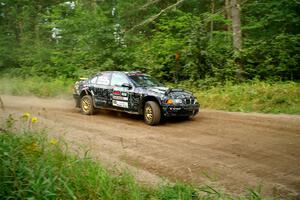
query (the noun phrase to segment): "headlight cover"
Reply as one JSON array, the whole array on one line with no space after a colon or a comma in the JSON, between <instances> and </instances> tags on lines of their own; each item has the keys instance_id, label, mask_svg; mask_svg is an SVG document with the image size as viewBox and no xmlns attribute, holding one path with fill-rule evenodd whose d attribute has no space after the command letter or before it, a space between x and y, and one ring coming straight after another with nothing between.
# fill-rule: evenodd
<instances>
[{"instance_id":1,"label":"headlight cover","mask_svg":"<svg viewBox=\"0 0 300 200\"><path fill-rule=\"evenodd\" d=\"M173 100L174 99L167 99L166 104L172 105L174 103Z\"/></svg>"},{"instance_id":2,"label":"headlight cover","mask_svg":"<svg viewBox=\"0 0 300 200\"><path fill-rule=\"evenodd\" d=\"M182 104L183 103L182 99L174 99L174 103L177 104Z\"/></svg>"}]
</instances>

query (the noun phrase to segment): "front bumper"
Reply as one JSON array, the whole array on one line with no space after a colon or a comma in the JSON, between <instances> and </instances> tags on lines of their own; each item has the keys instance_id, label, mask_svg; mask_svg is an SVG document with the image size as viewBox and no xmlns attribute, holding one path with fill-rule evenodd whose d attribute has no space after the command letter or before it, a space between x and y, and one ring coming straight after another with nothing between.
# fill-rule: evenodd
<instances>
[{"instance_id":1,"label":"front bumper","mask_svg":"<svg viewBox=\"0 0 300 200\"><path fill-rule=\"evenodd\" d=\"M199 104L191 104L187 105L163 105L162 107L163 115L166 117L170 117L174 116L183 117L194 116L199 112L200 106Z\"/></svg>"}]
</instances>

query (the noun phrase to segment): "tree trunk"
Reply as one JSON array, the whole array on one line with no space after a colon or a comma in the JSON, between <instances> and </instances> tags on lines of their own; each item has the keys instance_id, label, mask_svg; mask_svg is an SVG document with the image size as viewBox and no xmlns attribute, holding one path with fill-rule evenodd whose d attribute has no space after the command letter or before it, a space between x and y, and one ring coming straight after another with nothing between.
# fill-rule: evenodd
<instances>
[{"instance_id":1,"label":"tree trunk","mask_svg":"<svg viewBox=\"0 0 300 200\"><path fill-rule=\"evenodd\" d=\"M95 11L97 7L97 1L95 0L91 0L90 2L90 6L93 11Z\"/></svg>"},{"instance_id":2,"label":"tree trunk","mask_svg":"<svg viewBox=\"0 0 300 200\"><path fill-rule=\"evenodd\" d=\"M238 0L231 0L231 6L232 22L233 40L233 46L235 50L240 51L242 48L242 37L241 28L240 11L240 6L238 2Z\"/></svg>"},{"instance_id":3,"label":"tree trunk","mask_svg":"<svg viewBox=\"0 0 300 200\"><path fill-rule=\"evenodd\" d=\"M225 0L225 17L226 19L231 21L232 17L231 16L231 4L230 0ZM230 32L232 30L231 25L230 23L228 26L227 24L227 31Z\"/></svg>"},{"instance_id":4,"label":"tree trunk","mask_svg":"<svg viewBox=\"0 0 300 200\"><path fill-rule=\"evenodd\" d=\"M4 105L2 100L0 96L0 107L3 111L4 109Z\"/></svg>"},{"instance_id":5,"label":"tree trunk","mask_svg":"<svg viewBox=\"0 0 300 200\"><path fill-rule=\"evenodd\" d=\"M20 45L21 44L21 40L23 35L24 27L24 19L23 15L24 9L21 5L17 4L15 7L15 12L17 13L17 17L15 17L15 25L14 29L15 37L17 45Z\"/></svg>"},{"instance_id":6,"label":"tree trunk","mask_svg":"<svg viewBox=\"0 0 300 200\"><path fill-rule=\"evenodd\" d=\"M40 21L39 17L39 13L42 13L42 7L43 6L39 5L37 7L37 13L33 20L34 20L34 29L36 42L38 42L39 44L40 40L40 30L39 19Z\"/></svg>"},{"instance_id":7,"label":"tree trunk","mask_svg":"<svg viewBox=\"0 0 300 200\"><path fill-rule=\"evenodd\" d=\"M211 21L210 28L210 38L212 41L213 38L214 24L213 18ZM213 15L215 12L215 0L211 0L211 14Z\"/></svg>"}]
</instances>

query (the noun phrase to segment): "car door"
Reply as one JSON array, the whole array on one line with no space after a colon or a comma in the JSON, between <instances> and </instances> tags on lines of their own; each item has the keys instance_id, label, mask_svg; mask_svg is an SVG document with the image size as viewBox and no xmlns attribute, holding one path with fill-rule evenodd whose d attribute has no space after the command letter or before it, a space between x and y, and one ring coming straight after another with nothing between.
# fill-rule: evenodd
<instances>
[{"instance_id":1,"label":"car door","mask_svg":"<svg viewBox=\"0 0 300 200\"><path fill-rule=\"evenodd\" d=\"M111 104L109 104L110 99L110 95L112 91L112 88L110 84L111 72L103 72L97 76L97 80L95 85L94 83L93 93L95 105L97 107L107 107Z\"/></svg>"},{"instance_id":2,"label":"car door","mask_svg":"<svg viewBox=\"0 0 300 200\"><path fill-rule=\"evenodd\" d=\"M133 91L133 86L132 84L125 74L121 72L114 72L112 75L111 79L112 93L111 98L112 106L117 109L131 111L132 107L130 103L132 91Z\"/></svg>"}]
</instances>

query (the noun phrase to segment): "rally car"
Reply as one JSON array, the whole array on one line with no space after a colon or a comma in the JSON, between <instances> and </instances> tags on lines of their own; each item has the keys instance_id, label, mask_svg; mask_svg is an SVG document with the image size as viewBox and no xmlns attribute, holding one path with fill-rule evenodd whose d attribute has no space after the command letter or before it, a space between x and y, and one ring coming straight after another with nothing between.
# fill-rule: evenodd
<instances>
[{"instance_id":1,"label":"rally car","mask_svg":"<svg viewBox=\"0 0 300 200\"><path fill-rule=\"evenodd\" d=\"M73 96L75 100L76 106L80 108L81 113L87 115L92 115L96 109L108 109L135 114L143 115L145 123L149 125L158 125L163 117L179 116L189 118L195 116L199 111L200 106L195 96L190 92L186 91L183 89L173 89L165 87L154 78L146 74L136 71L129 72L117 71L106 71L104 72L100 72L87 79L83 79L75 83Z\"/></svg>"}]
</instances>

